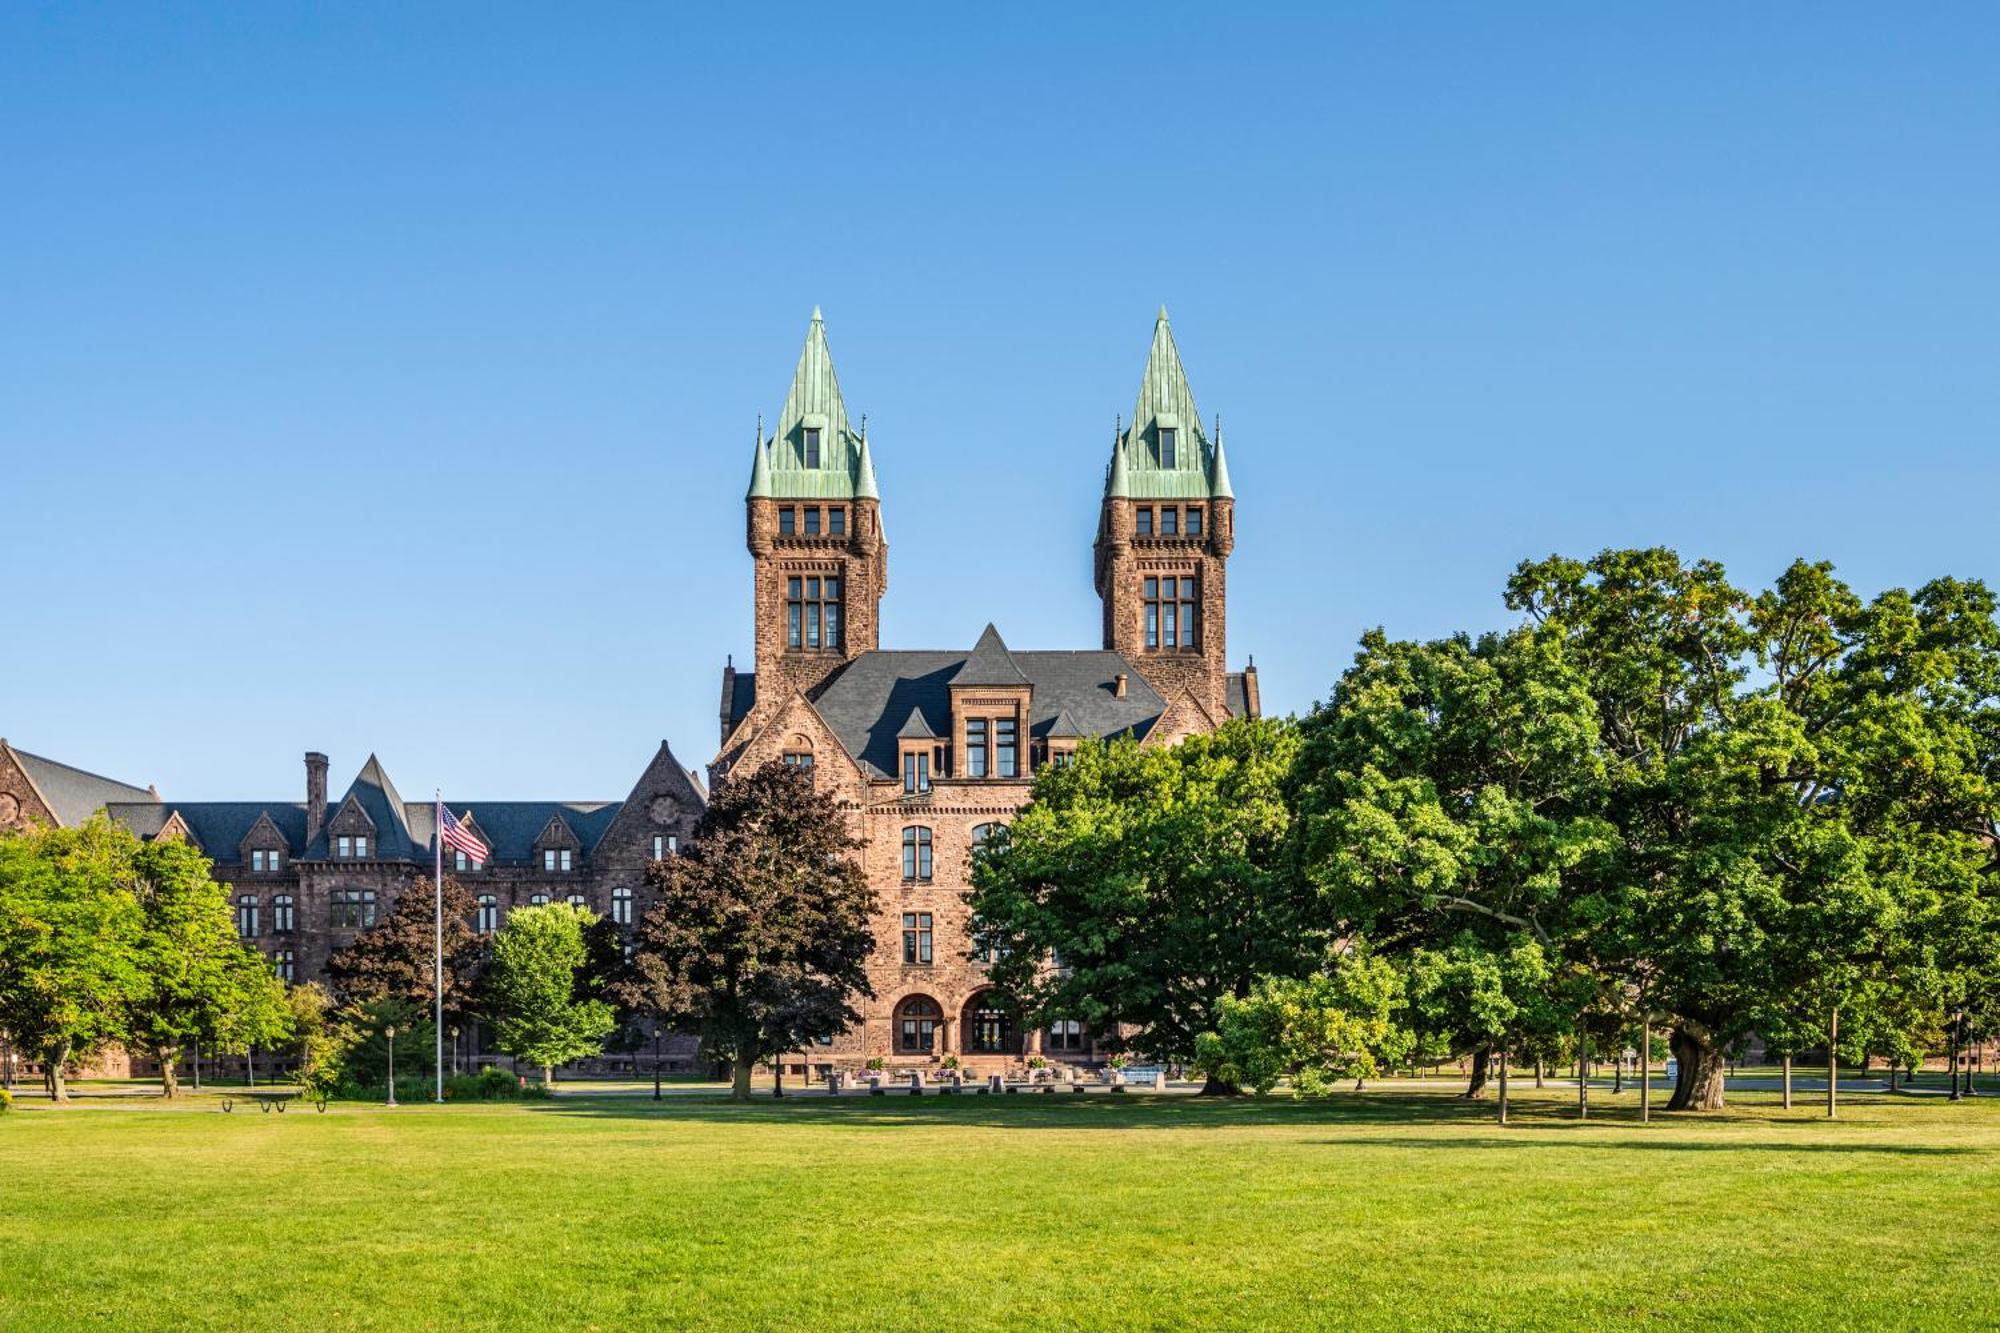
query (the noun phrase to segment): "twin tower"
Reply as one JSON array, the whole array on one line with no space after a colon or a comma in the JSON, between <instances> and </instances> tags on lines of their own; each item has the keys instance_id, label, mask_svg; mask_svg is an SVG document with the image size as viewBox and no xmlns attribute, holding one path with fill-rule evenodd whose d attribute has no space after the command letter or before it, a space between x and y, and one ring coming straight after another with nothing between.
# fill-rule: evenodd
<instances>
[{"instance_id":1,"label":"twin tower","mask_svg":"<svg viewBox=\"0 0 2000 1333\"><path fill-rule=\"evenodd\" d=\"M1234 499L1218 424L1212 437L1204 428L1162 307L1131 421L1114 432L1094 550L1095 584L1103 605L1103 647L1121 654L1170 704L1191 699L1216 725L1244 708L1240 675L1234 689L1226 667L1226 563L1233 547ZM759 700L788 697L796 689L811 698L842 665L879 648L879 604L888 584L886 540L876 471L865 420L858 430L848 416L828 348L823 319L816 308L775 431L758 431L747 498L747 544L755 564L755 653Z\"/></svg>"}]
</instances>

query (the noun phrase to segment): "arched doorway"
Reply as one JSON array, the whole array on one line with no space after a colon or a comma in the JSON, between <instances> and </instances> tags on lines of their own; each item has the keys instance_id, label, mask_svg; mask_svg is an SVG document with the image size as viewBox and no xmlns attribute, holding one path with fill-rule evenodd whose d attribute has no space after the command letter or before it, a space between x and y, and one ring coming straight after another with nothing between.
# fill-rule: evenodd
<instances>
[{"instance_id":1,"label":"arched doorway","mask_svg":"<svg viewBox=\"0 0 2000 1333\"><path fill-rule=\"evenodd\" d=\"M895 1054L928 1056L937 1051L943 1021L943 1010L937 1001L928 995L916 994L904 998L894 1009L892 1026Z\"/></svg>"},{"instance_id":2,"label":"arched doorway","mask_svg":"<svg viewBox=\"0 0 2000 1333\"><path fill-rule=\"evenodd\" d=\"M1001 1005L995 993L989 990L978 992L968 999L962 1011L961 1042L966 1055L997 1055L1018 1056L1021 1052L1021 1034L1013 1013Z\"/></svg>"}]
</instances>

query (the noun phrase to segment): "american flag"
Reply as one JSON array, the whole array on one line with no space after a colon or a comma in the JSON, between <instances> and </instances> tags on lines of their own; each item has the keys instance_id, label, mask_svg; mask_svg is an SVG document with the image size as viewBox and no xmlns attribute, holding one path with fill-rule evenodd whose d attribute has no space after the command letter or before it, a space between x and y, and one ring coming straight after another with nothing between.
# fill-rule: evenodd
<instances>
[{"instance_id":1,"label":"american flag","mask_svg":"<svg viewBox=\"0 0 2000 1333\"><path fill-rule=\"evenodd\" d=\"M483 864L490 856L490 849L475 832L459 823L444 804L439 800L436 811L437 825L442 844L462 853L474 862Z\"/></svg>"}]
</instances>

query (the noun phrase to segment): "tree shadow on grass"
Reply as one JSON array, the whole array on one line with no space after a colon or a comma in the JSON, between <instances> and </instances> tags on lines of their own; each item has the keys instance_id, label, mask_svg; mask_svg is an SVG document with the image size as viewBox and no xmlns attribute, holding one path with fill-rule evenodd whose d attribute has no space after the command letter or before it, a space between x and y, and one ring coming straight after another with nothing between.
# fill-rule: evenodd
<instances>
[{"instance_id":1,"label":"tree shadow on grass","mask_svg":"<svg viewBox=\"0 0 2000 1333\"><path fill-rule=\"evenodd\" d=\"M1931 1156L1982 1155L1979 1149L1959 1146L1865 1143L1811 1143L1653 1137L1624 1138L1613 1140L1578 1138L1529 1132L1460 1137L1340 1138L1313 1140L1314 1146L1379 1148L1385 1146L1446 1149L1567 1148L1600 1151L1725 1152L1754 1152L1788 1154L1871 1154L1926 1157Z\"/></svg>"}]
</instances>

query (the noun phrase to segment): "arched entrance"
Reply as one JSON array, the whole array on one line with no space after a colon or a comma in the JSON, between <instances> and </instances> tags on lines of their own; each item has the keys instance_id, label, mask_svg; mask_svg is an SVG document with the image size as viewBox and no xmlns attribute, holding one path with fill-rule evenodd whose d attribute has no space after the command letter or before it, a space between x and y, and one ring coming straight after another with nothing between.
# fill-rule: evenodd
<instances>
[{"instance_id":1,"label":"arched entrance","mask_svg":"<svg viewBox=\"0 0 2000 1333\"><path fill-rule=\"evenodd\" d=\"M961 1040L966 1055L996 1055L1017 1056L1021 1054L1021 1031L1013 1013L1001 1005L994 992L989 990L976 993L967 1001L962 1011Z\"/></svg>"},{"instance_id":2,"label":"arched entrance","mask_svg":"<svg viewBox=\"0 0 2000 1333\"><path fill-rule=\"evenodd\" d=\"M937 1051L944 1020L942 1006L929 995L916 994L905 997L893 1011L892 1030L895 1053L900 1056L929 1056Z\"/></svg>"}]
</instances>

